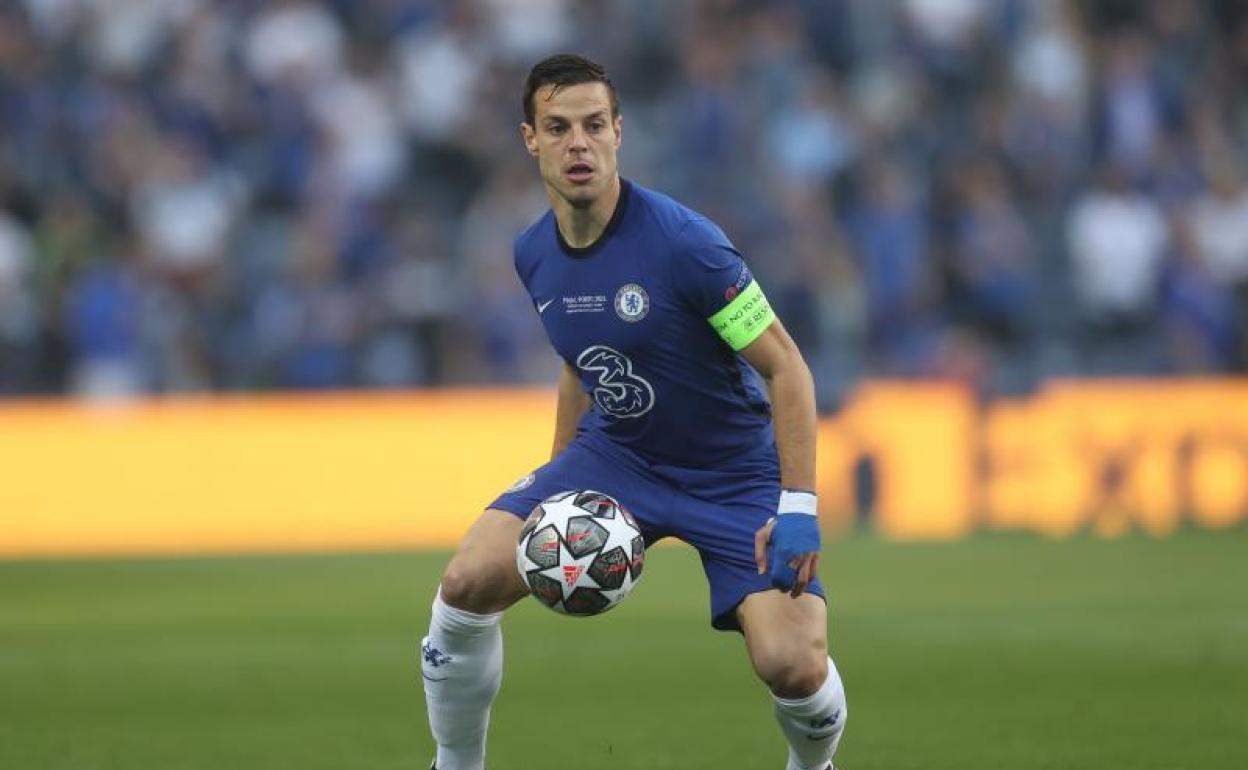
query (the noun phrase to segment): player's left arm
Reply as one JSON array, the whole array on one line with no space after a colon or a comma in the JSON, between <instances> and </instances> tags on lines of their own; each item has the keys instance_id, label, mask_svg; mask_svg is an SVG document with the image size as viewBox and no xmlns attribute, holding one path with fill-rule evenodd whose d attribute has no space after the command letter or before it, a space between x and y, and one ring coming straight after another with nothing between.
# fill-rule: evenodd
<instances>
[{"instance_id":1,"label":"player's left arm","mask_svg":"<svg viewBox=\"0 0 1248 770\"><path fill-rule=\"evenodd\" d=\"M669 261L674 285L692 309L706 319L718 337L731 349L739 353L765 378L772 404L775 436L780 458L782 488L776 516L756 533L756 556L760 574L769 572L772 585L797 596L804 592L817 570L820 539L814 490L816 417L813 379L796 345L777 317L742 257L719 227L704 218L690 217L678 234L676 256Z\"/></svg>"},{"instance_id":2,"label":"player's left arm","mask_svg":"<svg viewBox=\"0 0 1248 770\"><path fill-rule=\"evenodd\" d=\"M739 352L764 377L772 403L774 428L781 469L782 497L778 515L756 533L756 557L761 574L770 571L775 586L788 589L793 597L802 594L817 572L820 545L815 507L816 407L813 378L799 349L778 318L774 318L764 331ZM768 563L772 558L783 561L777 564Z\"/></svg>"}]
</instances>

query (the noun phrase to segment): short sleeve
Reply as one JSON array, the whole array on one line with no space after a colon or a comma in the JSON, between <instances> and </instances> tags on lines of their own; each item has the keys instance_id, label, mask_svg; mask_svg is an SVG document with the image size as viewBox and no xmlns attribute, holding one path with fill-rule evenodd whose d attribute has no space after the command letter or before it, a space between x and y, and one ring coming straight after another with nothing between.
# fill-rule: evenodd
<instances>
[{"instance_id":1,"label":"short sleeve","mask_svg":"<svg viewBox=\"0 0 1248 770\"><path fill-rule=\"evenodd\" d=\"M527 256L523 248L523 244L522 237L517 237L513 244L513 262L516 274L524 288L531 294L532 292L530 288L534 264L533 260Z\"/></svg>"},{"instance_id":2,"label":"short sleeve","mask_svg":"<svg viewBox=\"0 0 1248 770\"><path fill-rule=\"evenodd\" d=\"M723 340L735 350L741 350L760 336L775 318L765 297L741 255L718 226L703 218L695 218L686 223L677 240L678 247L672 261L672 272L676 293L696 313L706 320Z\"/></svg>"}]
</instances>

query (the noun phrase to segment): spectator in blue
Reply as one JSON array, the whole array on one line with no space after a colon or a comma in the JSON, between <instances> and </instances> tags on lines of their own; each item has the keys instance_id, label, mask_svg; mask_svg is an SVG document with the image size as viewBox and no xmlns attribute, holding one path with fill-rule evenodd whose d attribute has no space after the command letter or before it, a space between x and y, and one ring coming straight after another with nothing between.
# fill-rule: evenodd
<instances>
[{"instance_id":1,"label":"spectator in blue","mask_svg":"<svg viewBox=\"0 0 1248 770\"><path fill-rule=\"evenodd\" d=\"M912 178L899 164L887 159L871 158L862 169L862 194L848 212L845 230L858 260L866 291L870 352L892 374L913 373L921 369L930 346L934 319L934 284L930 260L927 206Z\"/></svg>"}]
</instances>

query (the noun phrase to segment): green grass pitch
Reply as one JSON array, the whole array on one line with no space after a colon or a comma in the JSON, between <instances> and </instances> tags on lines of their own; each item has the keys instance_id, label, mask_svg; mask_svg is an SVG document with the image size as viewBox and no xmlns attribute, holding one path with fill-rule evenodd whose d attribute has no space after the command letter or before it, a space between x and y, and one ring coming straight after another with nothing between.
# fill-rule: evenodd
<instances>
[{"instance_id":1,"label":"green grass pitch","mask_svg":"<svg viewBox=\"0 0 1248 770\"><path fill-rule=\"evenodd\" d=\"M827 543L822 574L833 594L831 643L847 685L851 714L837 764L849 770L1248 769L1248 530L1219 533L1186 533L1165 541L1134 537L1114 542L1081 539L1056 543L1028 537L981 537L954 544L888 544L862 537ZM415 656L444 554L0 562L0 768L7 770L219 770L223 768L424 770L431 755ZM781 770L784 752L765 691L752 677L738 636L710 631L701 571L690 549L653 549L636 595L604 618L563 619L526 600L505 618L507 673L492 719L490 770Z\"/></svg>"}]
</instances>

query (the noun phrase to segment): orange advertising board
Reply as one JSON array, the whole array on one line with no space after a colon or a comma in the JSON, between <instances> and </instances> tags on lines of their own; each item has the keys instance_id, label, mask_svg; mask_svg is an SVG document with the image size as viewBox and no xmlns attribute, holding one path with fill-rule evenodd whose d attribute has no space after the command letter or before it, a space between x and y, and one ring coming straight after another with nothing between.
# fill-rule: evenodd
<instances>
[{"instance_id":1,"label":"orange advertising board","mask_svg":"<svg viewBox=\"0 0 1248 770\"><path fill-rule=\"evenodd\" d=\"M440 546L452 545L489 499L549 454L553 392L515 392L186 400L99 407L57 403L0 407L0 554L306 550Z\"/></svg>"},{"instance_id":2,"label":"orange advertising board","mask_svg":"<svg viewBox=\"0 0 1248 770\"><path fill-rule=\"evenodd\" d=\"M221 552L433 547L451 547L491 497L546 459L553 431L554 393L546 390L479 390L406 394L177 399L98 407L69 402L13 402L0 406L0 556L55 554ZM1162 536L1184 523L1213 528L1232 526L1248 518L1248 382L1196 381L1188 382L1057 382L1030 398L981 406L954 385L866 382L839 414L822 419L819 429L819 488L822 519L830 533L848 530L858 520L889 538L954 538L982 528L1032 531L1057 536L1088 530L1110 536L1137 529Z\"/></svg>"}]
</instances>

